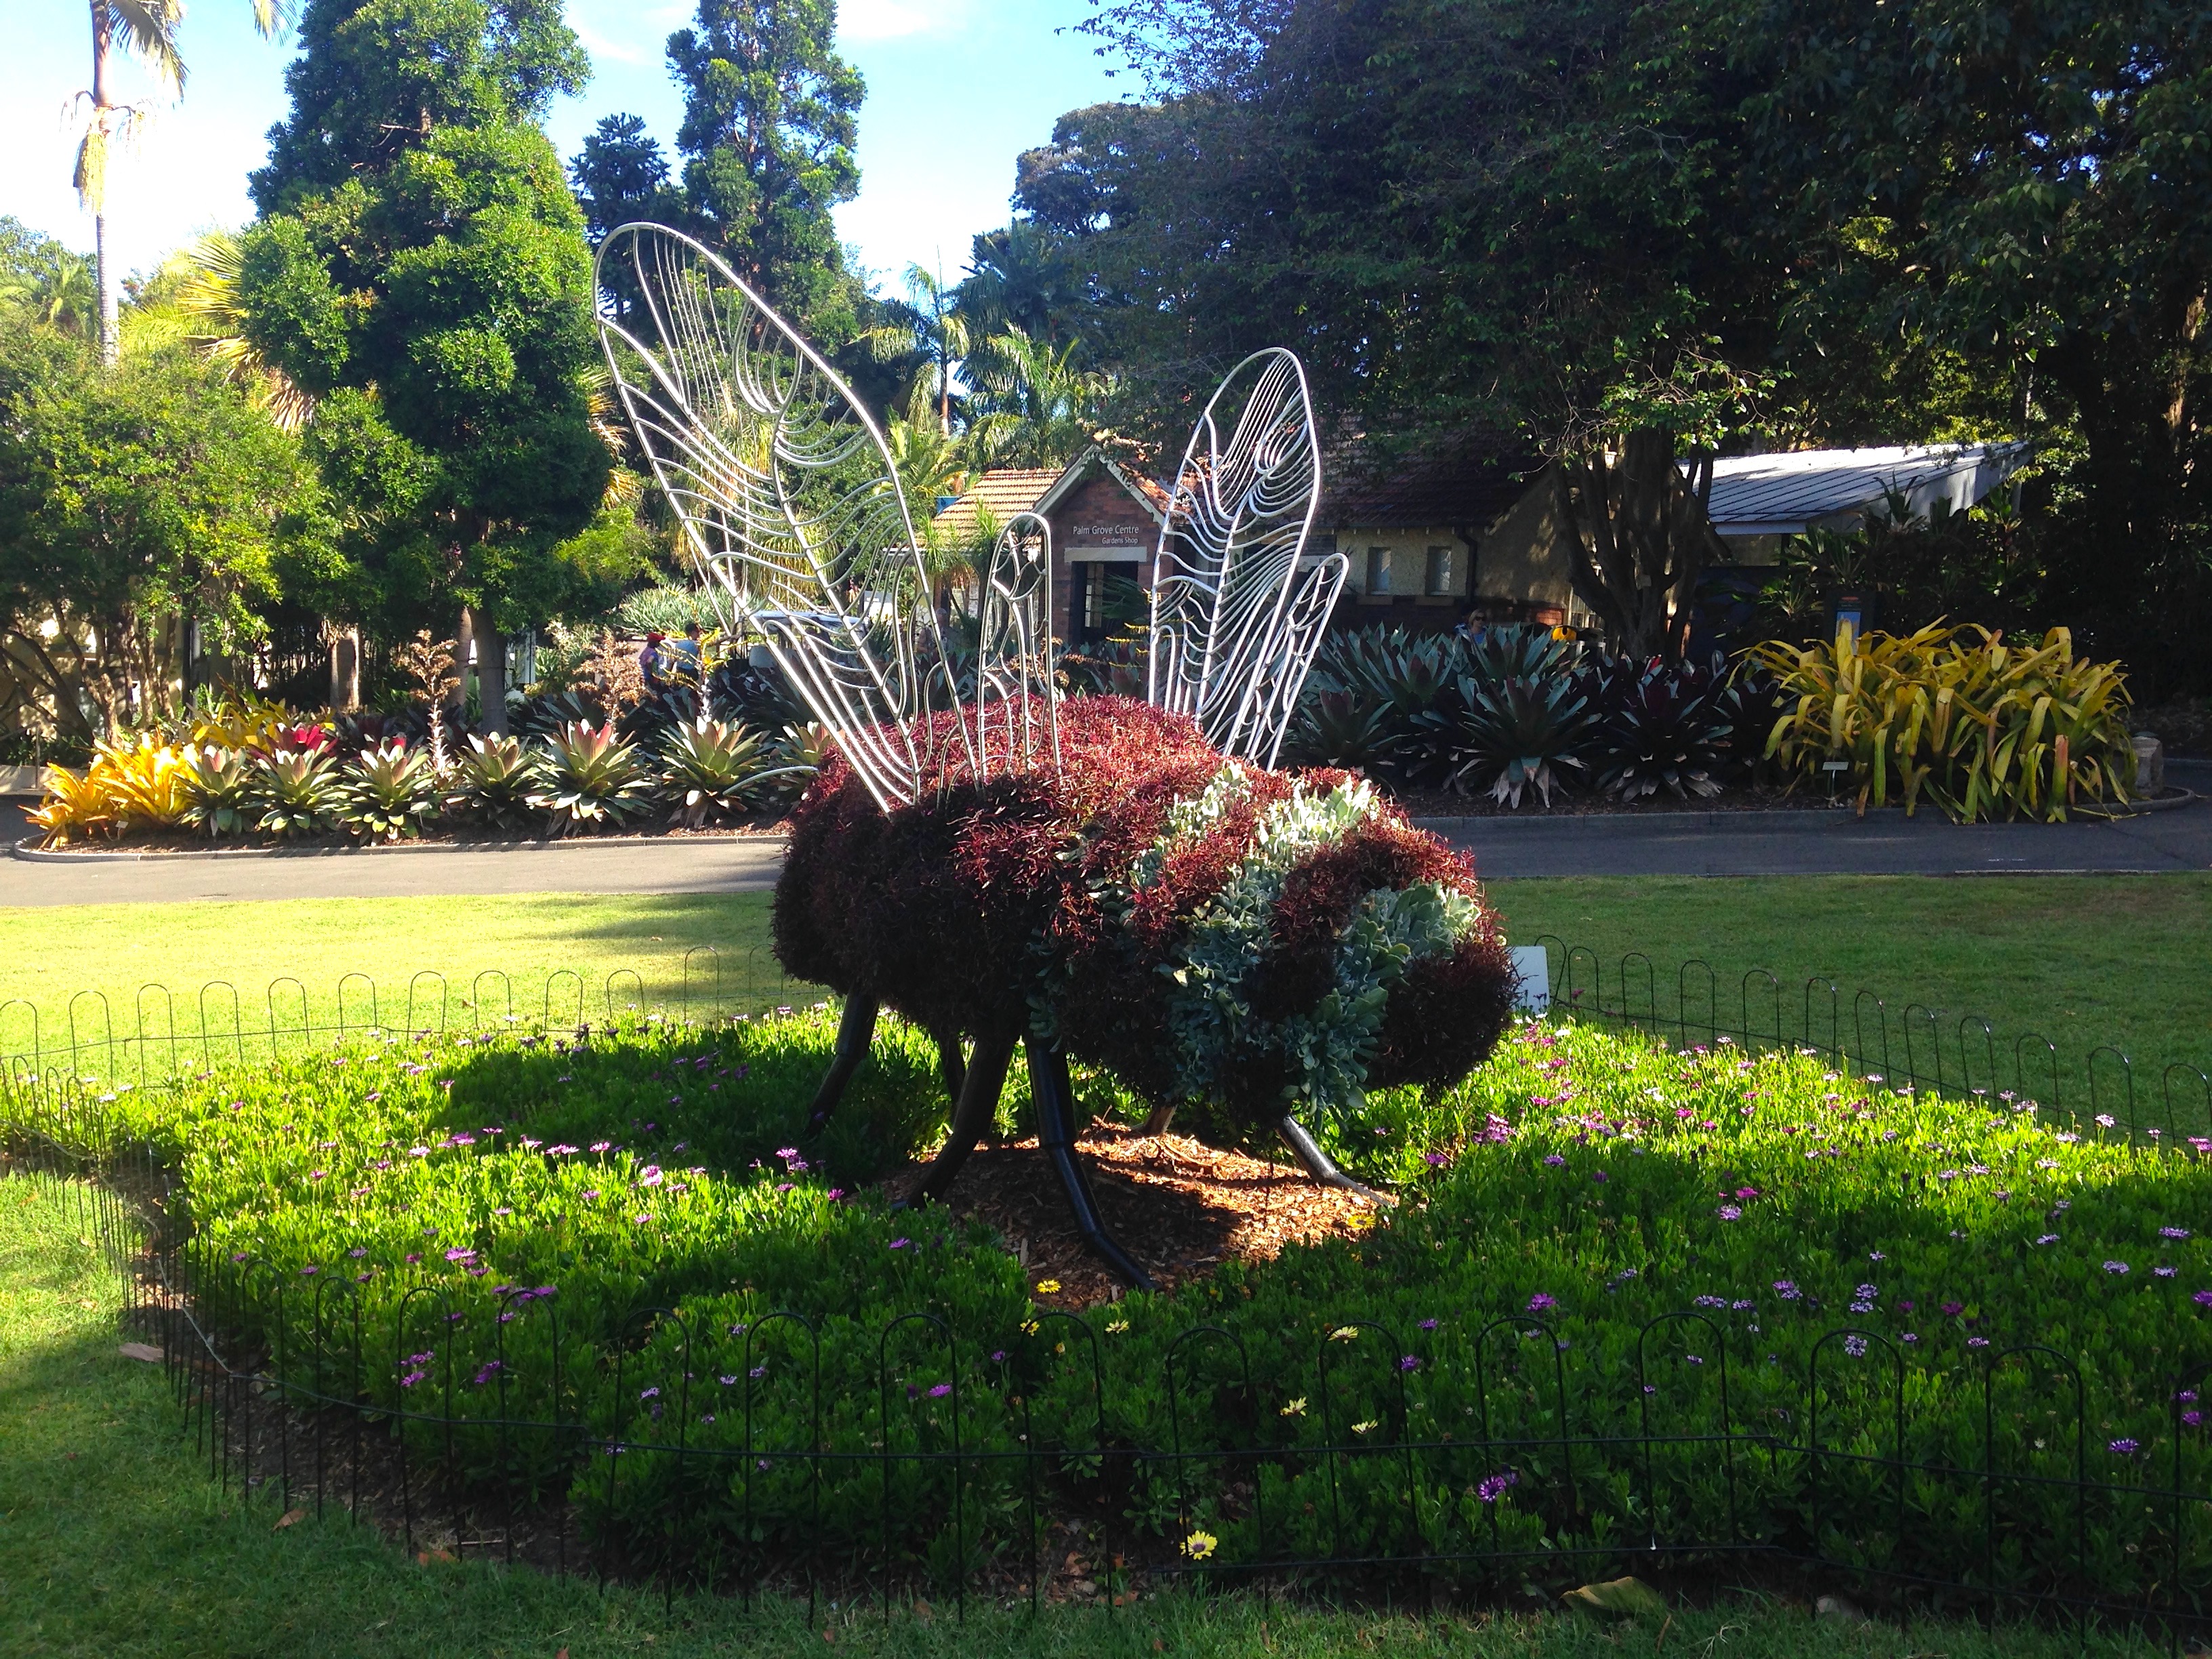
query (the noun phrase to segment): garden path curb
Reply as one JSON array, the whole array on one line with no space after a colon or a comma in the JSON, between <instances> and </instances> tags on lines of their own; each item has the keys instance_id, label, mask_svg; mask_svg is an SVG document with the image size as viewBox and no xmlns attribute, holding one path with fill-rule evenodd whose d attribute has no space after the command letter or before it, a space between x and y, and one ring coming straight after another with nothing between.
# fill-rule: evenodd
<instances>
[{"instance_id":1,"label":"garden path curb","mask_svg":"<svg viewBox=\"0 0 2212 1659\"><path fill-rule=\"evenodd\" d=\"M176 850L65 851L44 849L27 836L9 848L12 857L33 862L81 866L106 863L163 863L205 860L242 861L347 859L363 855L530 854L610 848L732 846L784 847L789 838L782 835L713 836L674 842L659 837L606 836L547 841L422 842L265 848L213 848Z\"/></svg>"}]
</instances>

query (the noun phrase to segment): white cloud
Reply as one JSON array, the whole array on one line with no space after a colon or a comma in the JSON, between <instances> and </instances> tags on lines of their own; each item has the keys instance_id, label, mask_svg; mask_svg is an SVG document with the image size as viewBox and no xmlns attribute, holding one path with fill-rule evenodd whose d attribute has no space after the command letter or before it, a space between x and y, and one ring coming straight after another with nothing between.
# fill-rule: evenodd
<instances>
[{"instance_id":1,"label":"white cloud","mask_svg":"<svg viewBox=\"0 0 2212 1659\"><path fill-rule=\"evenodd\" d=\"M964 21L969 9L966 0L841 0L838 15L838 33L842 40L861 42L885 40L944 32Z\"/></svg>"},{"instance_id":2,"label":"white cloud","mask_svg":"<svg viewBox=\"0 0 2212 1659\"><path fill-rule=\"evenodd\" d=\"M647 53L637 46L616 42L603 36L577 20L571 22L580 40L596 64L603 60L629 65L639 64L647 61Z\"/></svg>"}]
</instances>

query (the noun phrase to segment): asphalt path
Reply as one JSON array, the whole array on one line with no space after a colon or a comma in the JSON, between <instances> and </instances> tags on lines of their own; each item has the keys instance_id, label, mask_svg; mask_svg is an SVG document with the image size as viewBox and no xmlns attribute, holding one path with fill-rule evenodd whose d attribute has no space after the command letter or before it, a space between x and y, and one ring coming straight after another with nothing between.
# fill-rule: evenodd
<instances>
[{"instance_id":1,"label":"asphalt path","mask_svg":"<svg viewBox=\"0 0 2212 1659\"><path fill-rule=\"evenodd\" d=\"M2115 822L2082 818L2063 824L1952 825L1937 814L1814 809L1762 813L1678 812L1430 820L1427 825L1472 850L1480 873L1498 879L1577 876L1956 875L2200 872L2212 869L2212 799ZM781 866L781 842L770 837L702 837L359 850L328 849L48 860L0 857L0 907L120 902L565 892L664 894L761 891L773 887ZM21 801L0 802L0 843L11 847L28 833ZM2172 780L2212 795L2212 763L2170 763Z\"/></svg>"}]
</instances>

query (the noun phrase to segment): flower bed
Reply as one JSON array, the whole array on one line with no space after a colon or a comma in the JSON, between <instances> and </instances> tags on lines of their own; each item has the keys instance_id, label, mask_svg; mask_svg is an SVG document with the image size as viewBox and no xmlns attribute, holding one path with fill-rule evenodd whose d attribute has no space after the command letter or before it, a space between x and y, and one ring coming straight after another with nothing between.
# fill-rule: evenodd
<instances>
[{"instance_id":1,"label":"flower bed","mask_svg":"<svg viewBox=\"0 0 2212 1659\"><path fill-rule=\"evenodd\" d=\"M833 1027L826 1011L708 1032L656 1024L574 1048L526 1037L438 1042L399 1037L98 1103L175 1170L210 1312L264 1332L286 1377L410 1413L416 1451L467 1479L568 1495L634 1559L796 1549L951 1568L1019 1532L1030 1449L1053 1454L1044 1501L1113 1520L1142 1557L1224 1565L1425 1553L1445 1575L1510 1583L1576 1552L1750 1545L2028 1594L2197 1595L2212 1582L2212 1526L2160 1486L2212 1492L2198 1394L2212 1345L2212 1176L2203 1147L2149 1148L2044 1116L2025 1099L1958 1103L1855 1085L1813 1056L1685 1052L1583 1028L1522 1024L1471 1079L1437 1099L1401 1090L1371 1097L1348 1162L1408 1200L1369 1230L1071 1317L981 1230L886 1208L865 1187L934 1121L931 1048L909 1031L884 1040L823 1146L796 1142ZM1132 1109L1097 1078L1085 1101Z\"/></svg>"}]
</instances>

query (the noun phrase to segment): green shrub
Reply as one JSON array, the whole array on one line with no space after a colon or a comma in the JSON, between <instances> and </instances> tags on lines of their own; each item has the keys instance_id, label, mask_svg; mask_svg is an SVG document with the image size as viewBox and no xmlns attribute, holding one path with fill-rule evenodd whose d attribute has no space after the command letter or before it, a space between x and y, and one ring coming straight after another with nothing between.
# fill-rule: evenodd
<instances>
[{"instance_id":1,"label":"green shrub","mask_svg":"<svg viewBox=\"0 0 2212 1659\"><path fill-rule=\"evenodd\" d=\"M1583 1028L1524 1024L1468 1083L1436 1099L1410 1089L1371 1098L1349 1164L1408 1200L1371 1228L1091 1310L1080 1327L1042 1314L1018 1262L978 1227L887 1208L861 1184L914 1151L936 1122L933 1048L908 1029L886 1034L820 1146L799 1137L835 1022L823 1009L711 1034L652 1022L574 1046L517 1036L377 1041L155 1091L118 1088L106 1106L175 1172L177 1214L225 1274L206 1287L226 1316L270 1330L284 1290L285 1366L300 1382L343 1374L357 1298L371 1402L460 1419L414 1425L415 1452L469 1480L503 1469L569 1496L594 1529L641 1523L640 1551L789 1547L811 1537L812 1492L796 1460L743 1472L696 1453L808 1445L814 1349L795 1312L819 1333L823 1445L823 1542L875 1552L884 1518L883 1468L865 1454L946 1448L957 1385L963 1449L1064 1449L1048 1501L1115 1512L1171 1550L1186 1522L1218 1536L1221 1559L1401 1550L1411 1524L1435 1552L1626 1550L1661 1534L1820 1548L1861 1565L2118 1598L2172 1592L2173 1535L2136 1489L2176 1455L2200 1492L2212 1455L2172 1392L2212 1346L2212 1149L2136 1146L2106 1121L2077 1126L2011 1096L1954 1102L1855 1085L1814 1055L1688 1051ZM900 1559L942 1563L950 1547L948 1468L895 1463L889 1543ZM969 1547L1005 1545L1020 1525L1020 1463L966 1465ZM567 1432L503 1437L487 1424L501 1412L625 1443L618 1482ZM1264 1457L1176 1466L1099 1450L1261 1446ZM1411 1521L1401 1459L1322 1449L1421 1440ZM2183 1539L2182 1593L2212 1582L2212 1532ZM2075 1435L2087 1443L2086 1561L2073 1560ZM1984 1508L1984 1421L2009 1481L1993 1534ZM2086 1413L2076 1425L2065 1374L2012 1351L2039 1343L2079 1367ZM1807 1413L1817 1395L1826 1459L1814 1540ZM1133 1115L1138 1105L1098 1076L1078 1080L1086 1107ZM1258 1471L1269 1531L1230 1488ZM1905 1443L1893 1448L1893 1376L1905 1403ZM1922 1466L1899 1486L1893 1451Z\"/></svg>"}]
</instances>

